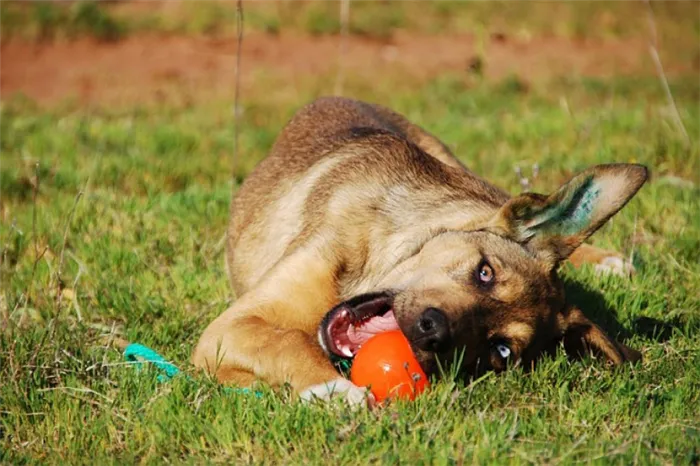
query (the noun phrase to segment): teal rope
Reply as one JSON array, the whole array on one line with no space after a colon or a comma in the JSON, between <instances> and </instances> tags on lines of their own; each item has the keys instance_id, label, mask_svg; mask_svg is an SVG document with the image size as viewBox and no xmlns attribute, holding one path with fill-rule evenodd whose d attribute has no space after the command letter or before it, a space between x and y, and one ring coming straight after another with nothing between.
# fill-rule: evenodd
<instances>
[{"instance_id":1,"label":"teal rope","mask_svg":"<svg viewBox=\"0 0 700 466\"><path fill-rule=\"evenodd\" d=\"M162 373L158 375L158 381L163 382L168 381L180 373L180 370L173 364L168 361L162 356L152 349L140 344L135 343L131 343L124 349L124 356L127 361L135 363L139 366L141 366L146 363L150 363L162 372Z\"/></svg>"},{"instance_id":2,"label":"teal rope","mask_svg":"<svg viewBox=\"0 0 700 466\"><path fill-rule=\"evenodd\" d=\"M149 362L161 372L157 378L159 382L166 382L170 380L181 372L179 368L167 360L153 349L137 343L131 343L124 349L124 356L127 361L133 363L139 368ZM240 393L254 393L258 398L263 394L259 392L253 392L248 388L237 388L227 387L225 390L229 392Z\"/></svg>"}]
</instances>

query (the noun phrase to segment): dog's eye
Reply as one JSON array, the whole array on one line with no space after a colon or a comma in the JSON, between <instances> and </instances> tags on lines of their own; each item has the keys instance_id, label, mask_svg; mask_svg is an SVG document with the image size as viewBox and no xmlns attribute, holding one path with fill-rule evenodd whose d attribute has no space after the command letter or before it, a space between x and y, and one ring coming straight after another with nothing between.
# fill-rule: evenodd
<instances>
[{"instance_id":1,"label":"dog's eye","mask_svg":"<svg viewBox=\"0 0 700 466\"><path fill-rule=\"evenodd\" d=\"M482 284L486 284L490 283L494 280L495 276L493 269L486 261L482 261L478 268L477 273L477 278Z\"/></svg>"},{"instance_id":2,"label":"dog's eye","mask_svg":"<svg viewBox=\"0 0 700 466\"><path fill-rule=\"evenodd\" d=\"M502 357L500 358L506 359L511 355L511 351L509 347L504 344L500 343L502 344L497 344L495 347L496 352Z\"/></svg>"}]
</instances>

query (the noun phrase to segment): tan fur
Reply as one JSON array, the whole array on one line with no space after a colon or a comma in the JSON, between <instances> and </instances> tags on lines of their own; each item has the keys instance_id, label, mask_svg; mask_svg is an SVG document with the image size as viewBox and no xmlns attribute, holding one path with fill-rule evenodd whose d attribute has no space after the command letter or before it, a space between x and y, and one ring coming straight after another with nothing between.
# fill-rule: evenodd
<instances>
[{"instance_id":1,"label":"tan fur","mask_svg":"<svg viewBox=\"0 0 700 466\"><path fill-rule=\"evenodd\" d=\"M556 264L621 207L641 185L639 170L605 166L593 174L604 190L592 215L594 223L576 238L539 235L529 242L516 237L532 225L519 217L519 205L550 205L564 195L509 200L509 195L468 171L438 139L388 109L347 99L325 97L305 107L285 127L268 156L247 179L232 203L227 245L228 270L237 301L207 327L194 352L192 361L228 383L249 384L256 377L274 385L289 383L297 392L338 377L316 340L316 329L327 311L340 302L371 291L393 290L393 309L406 336L423 310L436 306L448 316L454 337L453 350L465 349L465 364L480 365L488 355L488 339L497 334L517 341L518 358L534 357L552 339L565 336L569 314L574 316L579 334L616 363L621 362L619 347L594 326L587 326L579 313L566 314L561 286L552 270ZM484 256L488 258L498 280L488 291L474 284L475 270ZM573 256L577 265L610 256L584 246ZM437 355L417 350L420 362L429 367ZM537 323L543 320L552 324L536 333Z\"/></svg>"},{"instance_id":2,"label":"tan fur","mask_svg":"<svg viewBox=\"0 0 700 466\"><path fill-rule=\"evenodd\" d=\"M586 244L582 244L568 257L568 261L575 267L580 267L586 264L601 264L604 260L612 257L621 258L621 255L617 253Z\"/></svg>"},{"instance_id":3,"label":"tan fur","mask_svg":"<svg viewBox=\"0 0 700 466\"><path fill-rule=\"evenodd\" d=\"M505 327L501 332L509 338L522 342L523 345L527 345L534 334L534 330L532 326L528 324L521 322L511 322L505 326Z\"/></svg>"}]
</instances>

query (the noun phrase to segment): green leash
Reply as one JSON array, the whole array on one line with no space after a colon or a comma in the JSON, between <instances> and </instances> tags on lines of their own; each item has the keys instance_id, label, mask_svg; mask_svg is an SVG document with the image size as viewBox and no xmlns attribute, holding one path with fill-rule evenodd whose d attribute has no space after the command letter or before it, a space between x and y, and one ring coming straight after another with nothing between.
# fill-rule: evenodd
<instances>
[{"instance_id":1,"label":"green leash","mask_svg":"<svg viewBox=\"0 0 700 466\"><path fill-rule=\"evenodd\" d=\"M168 381L180 373L180 369L168 361L162 356L150 348L137 343L130 343L124 350L124 356L127 361L133 363L139 368L149 362L161 372L157 377L158 381L163 382Z\"/></svg>"},{"instance_id":2,"label":"green leash","mask_svg":"<svg viewBox=\"0 0 700 466\"><path fill-rule=\"evenodd\" d=\"M139 369L148 362L160 372L157 378L158 382L166 382L170 380L181 373L179 368L167 360L161 355L149 347L136 343L130 343L124 350L124 356L127 361L134 364ZM250 394L255 394L256 397L262 397L262 392L254 392L248 388L237 388L227 387L224 389L228 392Z\"/></svg>"}]
</instances>

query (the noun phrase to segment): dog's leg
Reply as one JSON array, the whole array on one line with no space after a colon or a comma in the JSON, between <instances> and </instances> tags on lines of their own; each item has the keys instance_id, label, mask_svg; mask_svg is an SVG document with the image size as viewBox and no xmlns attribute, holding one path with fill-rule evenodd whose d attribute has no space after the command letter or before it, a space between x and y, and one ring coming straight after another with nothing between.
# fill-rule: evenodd
<instances>
[{"instance_id":1,"label":"dog's leg","mask_svg":"<svg viewBox=\"0 0 700 466\"><path fill-rule=\"evenodd\" d=\"M246 374L251 374L273 385L278 386L288 382L298 392L310 386L333 380L338 375L312 337L301 329L287 328L273 324L256 314L266 314L291 311L285 308L284 304L271 302L255 306L234 305L211 324L205 331L194 353L193 360L195 365L206 369L222 382L241 383ZM245 296L240 300L247 301Z\"/></svg>"},{"instance_id":2,"label":"dog's leg","mask_svg":"<svg viewBox=\"0 0 700 466\"><path fill-rule=\"evenodd\" d=\"M317 398L329 398L333 395L343 397L353 404L364 402L366 392L340 377L316 341L316 329L325 312L337 302L335 267L330 267L321 254L303 249L284 260L267 274L259 285L245 294L231 307L210 324L204 332L193 354L193 363L213 374L222 382L240 383L244 380L251 383L250 373L276 387L288 382L304 399Z\"/></svg>"},{"instance_id":3,"label":"dog's leg","mask_svg":"<svg viewBox=\"0 0 700 466\"><path fill-rule=\"evenodd\" d=\"M222 366L216 373L218 380L240 387L248 387L254 384L258 380L252 372L237 369L227 366Z\"/></svg>"},{"instance_id":4,"label":"dog's leg","mask_svg":"<svg viewBox=\"0 0 700 466\"><path fill-rule=\"evenodd\" d=\"M634 266L620 254L614 251L607 250L586 244L582 244L569 256L568 260L577 268L585 264L590 264L594 266L596 271L602 274L611 274L627 276L634 272Z\"/></svg>"}]
</instances>

